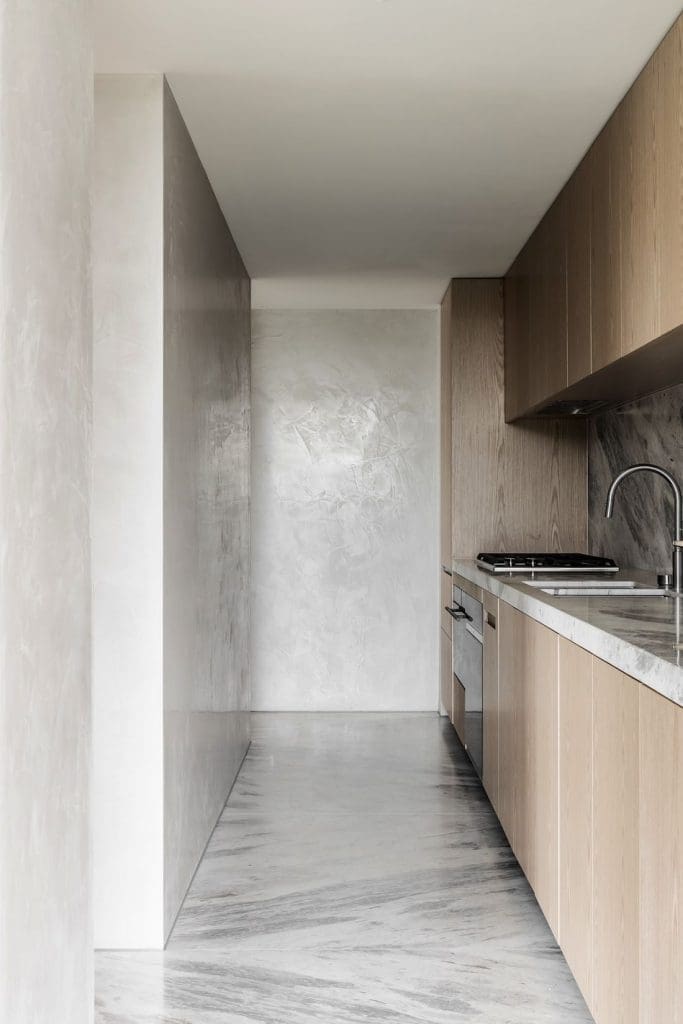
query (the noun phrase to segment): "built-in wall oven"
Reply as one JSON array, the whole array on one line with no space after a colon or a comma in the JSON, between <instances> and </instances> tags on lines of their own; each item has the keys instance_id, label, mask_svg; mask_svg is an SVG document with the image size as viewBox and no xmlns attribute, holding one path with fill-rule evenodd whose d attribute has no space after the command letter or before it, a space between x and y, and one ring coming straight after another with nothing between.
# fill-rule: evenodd
<instances>
[{"instance_id":1,"label":"built-in wall oven","mask_svg":"<svg viewBox=\"0 0 683 1024\"><path fill-rule=\"evenodd\" d=\"M482 700L483 680L483 605L460 588L453 586L453 605L450 613L454 620L453 643L453 672L464 688L465 694L465 746L471 761L481 779L483 768L483 704Z\"/></svg>"}]
</instances>

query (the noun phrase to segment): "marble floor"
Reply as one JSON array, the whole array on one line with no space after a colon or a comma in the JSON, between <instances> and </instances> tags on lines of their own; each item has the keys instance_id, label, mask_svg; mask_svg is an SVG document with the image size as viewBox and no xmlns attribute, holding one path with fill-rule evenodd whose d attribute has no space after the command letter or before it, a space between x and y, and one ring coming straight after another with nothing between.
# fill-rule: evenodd
<instances>
[{"instance_id":1,"label":"marble floor","mask_svg":"<svg viewBox=\"0 0 683 1024\"><path fill-rule=\"evenodd\" d=\"M538 1024L588 1022L592 1020L449 723L429 715L254 715L253 742L230 799L211 840L165 952L97 954L96 1024L306 1024L317 1021L326 1024Z\"/></svg>"}]
</instances>

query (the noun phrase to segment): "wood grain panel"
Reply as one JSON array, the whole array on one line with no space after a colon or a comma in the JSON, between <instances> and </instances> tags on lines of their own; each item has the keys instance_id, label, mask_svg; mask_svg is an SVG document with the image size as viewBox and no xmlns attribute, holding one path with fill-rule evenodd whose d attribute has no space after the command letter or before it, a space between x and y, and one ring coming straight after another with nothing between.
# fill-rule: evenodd
<instances>
[{"instance_id":1,"label":"wood grain panel","mask_svg":"<svg viewBox=\"0 0 683 1024\"><path fill-rule=\"evenodd\" d=\"M444 630L440 630L440 698L441 708L448 717L452 720L452 702L453 698L452 689L452 642L451 638Z\"/></svg>"},{"instance_id":2,"label":"wood grain panel","mask_svg":"<svg viewBox=\"0 0 683 1024\"><path fill-rule=\"evenodd\" d=\"M451 345L452 330L451 325L451 289L450 284L441 303L440 368L440 561L450 567L452 552L451 498L452 492L452 390Z\"/></svg>"},{"instance_id":3,"label":"wood grain panel","mask_svg":"<svg viewBox=\"0 0 683 1024\"><path fill-rule=\"evenodd\" d=\"M519 858L538 901L554 934L558 934L558 709L557 634L527 616L522 616L517 643L523 646L523 676L519 683L522 693L522 728L519 736L523 738L521 755L522 767L521 792L522 796L519 829L515 829L515 839L520 849Z\"/></svg>"},{"instance_id":4,"label":"wood grain panel","mask_svg":"<svg viewBox=\"0 0 683 1024\"><path fill-rule=\"evenodd\" d=\"M538 294L539 309L536 323L532 325L530 352L530 366L532 373L531 403L535 404L547 397L560 391L567 385L567 218L566 197L563 191L549 209L529 245L536 250L534 260L536 271L530 287Z\"/></svg>"},{"instance_id":5,"label":"wood grain panel","mask_svg":"<svg viewBox=\"0 0 683 1024\"><path fill-rule=\"evenodd\" d=\"M622 354L621 339L621 239L620 235L622 170L624 147L624 124L623 111L619 107L593 144L591 155L593 186L591 204L591 312L592 370L597 370L618 358Z\"/></svg>"},{"instance_id":6,"label":"wood grain panel","mask_svg":"<svg viewBox=\"0 0 683 1024\"><path fill-rule=\"evenodd\" d=\"M518 642L523 615L505 602L500 601L498 622L499 636L499 757L498 816L512 848L516 849L516 834L519 828L522 793L520 789L522 740L520 733L522 723L521 714L521 682L524 670L524 654L522 646Z\"/></svg>"},{"instance_id":7,"label":"wood grain panel","mask_svg":"<svg viewBox=\"0 0 683 1024\"><path fill-rule=\"evenodd\" d=\"M588 1005L592 999L592 829L593 719L592 656L586 651L565 639L559 638L559 943Z\"/></svg>"},{"instance_id":8,"label":"wood grain panel","mask_svg":"<svg viewBox=\"0 0 683 1024\"><path fill-rule=\"evenodd\" d=\"M590 150L570 179L565 189L567 208L567 383L572 384L590 374L592 368L591 359L591 213L592 191L592 161Z\"/></svg>"},{"instance_id":9,"label":"wood grain panel","mask_svg":"<svg viewBox=\"0 0 683 1024\"><path fill-rule=\"evenodd\" d=\"M621 211L622 286L622 353L629 352L650 341L660 334L656 278L655 207L655 124L656 81L654 61L650 60L622 102L623 134L622 164L621 168L623 205Z\"/></svg>"},{"instance_id":10,"label":"wood grain panel","mask_svg":"<svg viewBox=\"0 0 683 1024\"><path fill-rule=\"evenodd\" d=\"M683 177L680 170L683 164L683 21L679 18L653 56L655 93L654 112L655 160L655 218L656 270L658 294L659 332L665 333L675 328L683 322Z\"/></svg>"},{"instance_id":11,"label":"wood grain panel","mask_svg":"<svg viewBox=\"0 0 683 1024\"><path fill-rule=\"evenodd\" d=\"M638 724L639 683L598 659L594 659L593 672L594 771L593 790L593 998L590 1008L599 1024L637 1024L639 1017L639 958L638 953L639 897L638 806L639 762Z\"/></svg>"},{"instance_id":12,"label":"wood grain panel","mask_svg":"<svg viewBox=\"0 0 683 1024\"><path fill-rule=\"evenodd\" d=\"M493 807L497 810L498 806L499 733L498 652L498 599L488 592L484 592L483 598L484 618L483 633L484 637L483 652L483 765L482 782Z\"/></svg>"},{"instance_id":13,"label":"wood grain panel","mask_svg":"<svg viewBox=\"0 0 683 1024\"><path fill-rule=\"evenodd\" d=\"M587 544L586 455L585 423L575 420L504 423L502 281L495 279L456 279L452 283L453 492L452 496L453 552L456 557L472 558L481 550L582 550Z\"/></svg>"},{"instance_id":14,"label":"wood grain panel","mask_svg":"<svg viewBox=\"0 0 683 1024\"><path fill-rule=\"evenodd\" d=\"M683 1024L683 709L645 687L639 686L640 735L640 828L640 1019L643 1024L665 1021L669 1024Z\"/></svg>"},{"instance_id":15,"label":"wood grain panel","mask_svg":"<svg viewBox=\"0 0 683 1024\"><path fill-rule=\"evenodd\" d=\"M446 633L449 638L452 638L453 630L453 619L445 609L447 606L451 607L453 598L452 589L452 577L442 570L440 571L440 607L441 627L442 631Z\"/></svg>"}]
</instances>

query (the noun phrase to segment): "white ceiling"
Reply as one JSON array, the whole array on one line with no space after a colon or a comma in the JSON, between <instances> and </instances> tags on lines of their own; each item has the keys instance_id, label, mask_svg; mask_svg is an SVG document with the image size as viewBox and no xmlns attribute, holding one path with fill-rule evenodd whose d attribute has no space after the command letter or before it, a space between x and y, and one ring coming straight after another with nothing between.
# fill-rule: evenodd
<instances>
[{"instance_id":1,"label":"white ceiling","mask_svg":"<svg viewBox=\"0 0 683 1024\"><path fill-rule=\"evenodd\" d=\"M451 275L501 275L679 11L679 0L137 0L96 0L96 67L99 72L165 72L253 280L255 307L422 307L437 304Z\"/></svg>"}]
</instances>

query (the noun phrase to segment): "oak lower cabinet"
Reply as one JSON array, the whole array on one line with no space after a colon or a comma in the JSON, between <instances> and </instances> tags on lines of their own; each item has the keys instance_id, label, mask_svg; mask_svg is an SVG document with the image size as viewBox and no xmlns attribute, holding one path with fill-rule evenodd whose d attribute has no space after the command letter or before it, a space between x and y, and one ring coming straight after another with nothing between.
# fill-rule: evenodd
<instances>
[{"instance_id":1,"label":"oak lower cabinet","mask_svg":"<svg viewBox=\"0 0 683 1024\"><path fill-rule=\"evenodd\" d=\"M590 1006L592 997L593 957L592 929L593 925L593 902L592 879L593 843L592 829L593 823L593 697L592 656L586 651L565 639L559 638L559 840L559 940L566 959L586 1001Z\"/></svg>"},{"instance_id":2,"label":"oak lower cabinet","mask_svg":"<svg viewBox=\"0 0 683 1024\"><path fill-rule=\"evenodd\" d=\"M593 658L593 989L591 1009L599 1024L630 1024L639 1020L638 987L638 697L639 683L598 659Z\"/></svg>"},{"instance_id":3,"label":"oak lower cabinet","mask_svg":"<svg viewBox=\"0 0 683 1024\"><path fill-rule=\"evenodd\" d=\"M498 775L494 807L597 1024L683 1024L683 709L500 600L495 635L484 636L498 665L497 705L488 707L497 727Z\"/></svg>"},{"instance_id":4,"label":"oak lower cabinet","mask_svg":"<svg viewBox=\"0 0 683 1024\"><path fill-rule=\"evenodd\" d=\"M557 933L557 770L557 707L557 634L503 602L499 603L499 685L503 710L499 727L499 767L501 820L516 855L532 887L553 932Z\"/></svg>"},{"instance_id":5,"label":"oak lower cabinet","mask_svg":"<svg viewBox=\"0 0 683 1024\"><path fill-rule=\"evenodd\" d=\"M639 693L639 845L640 1021L644 1024L665 1021L669 1024L683 1024L683 709L641 685Z\"/></svg>"},{"instance_id":6,"label":"oak lower cabinet","mask_svg":"<svg viewBox=\"0 0 683 1024\"><path fill-rule=\"evenodd\" d=\"M452 667L452 640L450 635L442 628L440 630L440 700L442 708L445 714L451 719L453 710L452 701L452 688L453 684Z\"/></svg>"},{"instance_id":7,"label":"oak lower cabinet","mask_svg":"<svg viewBox=\"0 0 683 1024\"><path fill-rule=\"evenodd\" d=\"M483 689L482 696L483 718L483 763L482 782L493 808L498 808L499 762L498 710L499 704L499 691L498 632L497 625L499 613L498 608L498 599L484 591L483 598Z\"/></svg>"}]
</instances>

